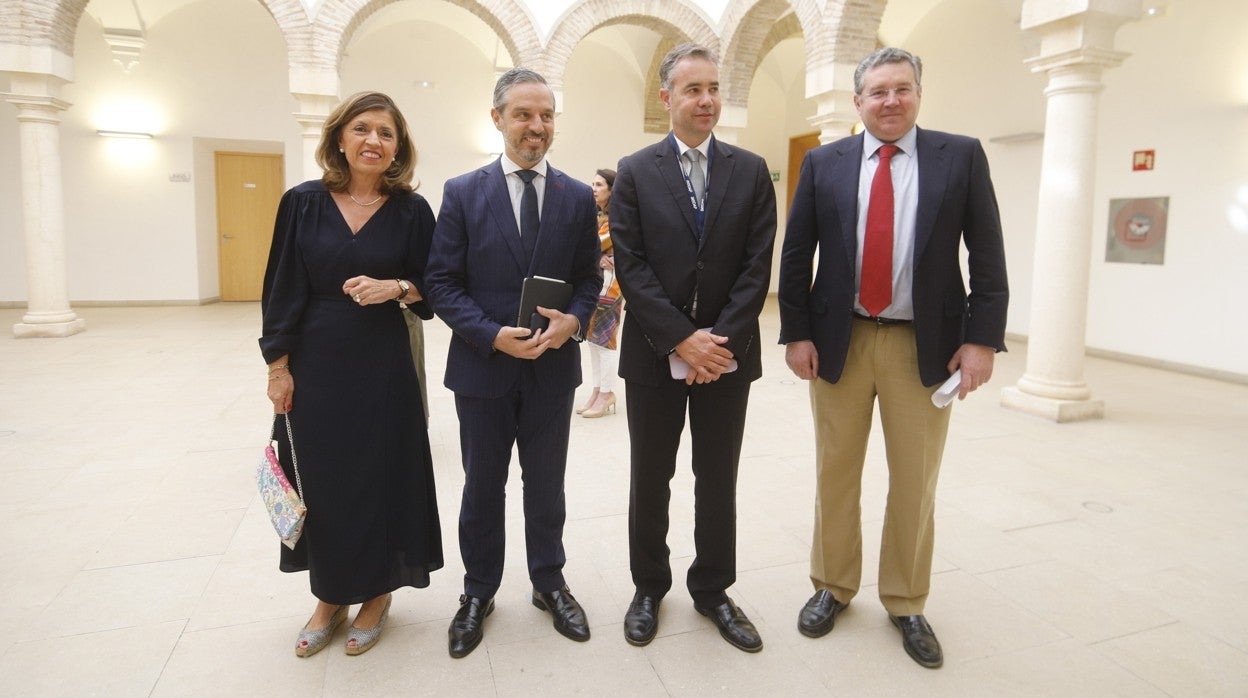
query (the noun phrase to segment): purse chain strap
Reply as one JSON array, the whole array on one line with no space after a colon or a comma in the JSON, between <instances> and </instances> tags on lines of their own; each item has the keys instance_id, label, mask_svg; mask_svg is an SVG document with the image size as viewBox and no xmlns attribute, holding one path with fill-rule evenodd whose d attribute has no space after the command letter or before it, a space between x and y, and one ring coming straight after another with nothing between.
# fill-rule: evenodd
<instances>
[{"instance_id":1,"label":"purse chain strap","mask_svg":"<svg viewBox=\"0 0 1248 698\"><path fill-rule=\"evenodd\" d=\"M288 412L283 415L285 422L292 459L292 464L295 475L297 491L301 500L303 499L302 485L297 462L297 458L295 446L293 442L293 432ZM276 425L274 425L273 433L271 433L270 441L275 435Z\"/></svg>"}]
</instances>

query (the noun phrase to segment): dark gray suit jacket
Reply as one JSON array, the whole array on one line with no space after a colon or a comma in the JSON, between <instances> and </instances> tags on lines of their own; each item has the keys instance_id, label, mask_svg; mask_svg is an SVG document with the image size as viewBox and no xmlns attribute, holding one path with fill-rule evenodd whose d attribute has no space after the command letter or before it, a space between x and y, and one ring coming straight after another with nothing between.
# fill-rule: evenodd
<instances>
[{"instance_id":1,"label":"dark gray suit jacket","mask_svg":"<svg viewBox=\"0 0 1248 698\"><path fill-rule=\"evenodd\" d=\"M947 364L962 343L974 343L1004 351L1008 290L1000 216L985 153L977 139L921 129L917 131L918 193L913 274L913 305L919 369L923 385L932 386L948 378ZM818 351L818 376L834 383L840 379L848 349L856 287L857 199L864 138L859 134L811 150L804 159L782 247L779 286L781 317L780 344L812 339ZM960 265L960 246L964 241L969 253L970 295L966 290ZM819 254L818 267L811 271L816 248Z\"/></svg>"},{"instance_id":2,"label":"dark gray suit jacket","mask_svg":"<svg viewBox=\"0 0 1248 698\"><path fill-rule=\"evenodd\" d=\"M713 333L729 337L727 347L738 361L739 369L718 379L725 384L746 383L762 376L758 318L768 291L776 222L775 189L765 161L754 153L711 139L706 215L701 238L673 139L669 137L620 160L612 193L609 216L616 269L627 307L622 335L619 375L625 379L655 386L672 382L667 354L699 328L713 327ZM691 313L696 291L696 315Z\"/></svg>"}]
</instances>

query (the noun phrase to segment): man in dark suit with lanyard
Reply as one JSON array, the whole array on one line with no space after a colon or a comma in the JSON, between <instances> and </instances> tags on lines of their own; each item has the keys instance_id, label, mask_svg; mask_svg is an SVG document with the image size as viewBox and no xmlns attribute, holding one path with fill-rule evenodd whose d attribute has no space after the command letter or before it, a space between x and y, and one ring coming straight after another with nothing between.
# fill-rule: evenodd
<instances>
[{"instance_id":1,"label":"man in dark suit with lanyard","mask_svg":"<svg viewBox=\"0 0 1248 698\"><path fill-rule=\"evenodd\" d=\"M595 201L590 188L550 166L544 157L554 137L555 100L543 77L531 70L516 67L498 78L491 117L504 138L505 153L496 162L446 182L426 273L427 295L435 310L454 332L449 348L444 384L455 393L465 478L459 521L460 548L465 568L464 594L449 630L449 654L463 658L481 642L485 617L492 611L503 572L505 541L505 490L513 445L517 447L522 472L526 547L533 605L552 614L555 630L576 641L588 640L589 629L583 609L568 590L563 575L564 479L574 390L581 382L580 353L572 340L586 327L601 285ZM549 327L535 331L516 324L524 278L536 275L567 281L574 287L567 308L538 308Z\"/></svg>"},{"instance_id":2,"label":"man in dark suit with lanyard","mask_svg":"<svg viewBox=\"0 0 1248 698\"><path fill-rule=\"evenodd\" d=\"M670 485L687 410L689 415L695 483L695 557L686 580L696 611L711 618L726 641L751 653L763 647L757 630L725 592L735 581L735 486L750 386L761 374L759 317L768 288L776 222L775 193L766 164L760 156L716 140L711 133L720 115L719 76L714 53L703 47L686 43L673 49L660 65L660 98L671 114L672 131L665 139L620 160L609 211L618 279L629 304L622 336L619 374L626 382L626 403L631 445L630 565L636 592L623 623L627 642L647 645L657 633L659 604L673 583L667 544Z\"/></svg>"},{"instance_id":3,"label":"man in dark suit with lanyard","mask_svg":"<svg viewBox=\"0 0 1248 698\"><path fill-rule=\"evenodd\" d=\"M922 70L920 59L901 49L884 48L863 59L854 73L855 102L866 132L811 150L804 159L785 234L780 271L781 343L786 345L786 363L797 376L809 381L816 434L817 498L810 571L815 593L799 613L799 632L814 638L831 631L836 616L858 592L861 576L861 479L874 405L878 401L886 445L889 483L879 570L879 595L910 656L923 667L936 668L944 662L942 649L923 613L929 590L934 537L935 491L950 411L936 407L931 398L938 385L960 370L960 399L990 380L995 351L1003 351L1008 293L1000 218L985 153L976 139L917 128ZM962 242L969 252L970 295L966 292L959 260Z\"/></svg>"}]
</instances>

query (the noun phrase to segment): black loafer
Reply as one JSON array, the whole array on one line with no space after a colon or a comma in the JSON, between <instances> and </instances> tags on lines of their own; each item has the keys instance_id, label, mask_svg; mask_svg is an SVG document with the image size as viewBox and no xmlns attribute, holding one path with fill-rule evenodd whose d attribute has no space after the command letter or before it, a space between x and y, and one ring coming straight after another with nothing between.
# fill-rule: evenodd
<instances>
[{"instance_id":1,"label":"black loafer","mask_svg":"<svg viewBox=\"0 0 1248 698\"><path fill-rule=\"evenodd\" d=\"M534 606L542 610L550 612L553 618L554 627L559 633L572 640L582 642L590 640L590 632L584 610L572 595L566 586L550 592L541 592L533 591L531 600Z\"/></svg>"},{"instance_id":2,"label":"black loafer","mask_svg":"<svg viewBox=\"0 0 1248 698\"><path fill-rule=\"evenodd\" d=\"M730 598L725 602L709 609L704 609L695 605L695 610L702 615L710 618L718 628L721 636L730 644L743 651L751 653L761 651L763 644L761 638L753 624Z\"/></svg>"},{"instance_id":3,"label":"black loafer","mask_svg":"<svg viewBox=\"0 0 1248 698\"><path fill-rule=\"evenodd\" d=\"M799 613L798 628L803 635L814 638L822 637L833 629L836 615L848 605L835 600L830 590L819 590L808 600Z\"/></svg>"},{"instance_id":4,"label":"black loafer","mask_svg":"<svg viewBox=\"0 0 1248 698\"><path fill-rule=\"evenodd\" d=\"M657 632L657 619L660 600L656 597L644 595L638 592L634 597L626 613L624 621L624 632L626 641L630 644L636 646L645 646L653 640Z\"/></svg>"},{"instance_id":5,"label":"black loafer","mask_svg":"<svg viewBox=\"0 0 1248 698\"><path fill-rule=\"evenodd\" d=\"M461 595L459 609L455 615L448 631L449 639L449 655L454 658L462 658L471 653L480 643L483 638L483 621L494 609L494 600Z\"/></svg>"},{"instance_id":6,"label":"black loafer","mask_svg":"<svg viewBox=\"0 0 1248 698\"><path fill-rule=\"evenodd\" d=\"M890 615L890 621L901 631L903 638L903 646L911 658L919 664L927 668L939 668L943 663L943 652L934 632L923 615L896 616Z\"/></svg>"}]
</instances>

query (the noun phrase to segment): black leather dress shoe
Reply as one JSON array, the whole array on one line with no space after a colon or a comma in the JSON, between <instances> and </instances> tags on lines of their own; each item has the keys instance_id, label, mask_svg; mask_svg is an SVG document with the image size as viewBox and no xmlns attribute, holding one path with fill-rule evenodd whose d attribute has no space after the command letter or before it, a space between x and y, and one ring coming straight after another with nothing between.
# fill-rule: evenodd
<instances>
[{"instance_id":1,"label":"black leather dress shoe","mask_svg":"<svg viewBox=\"0 0 1248 698\"><path fill-rule=\"evenodd\" d=\"M630 644L636 646L645 646L653 640L657 632L658 611L661 600L653 596L642 595L639 591L633 598L626 613L624 621L624 632L626 641Z\"/></svg>"},{"instance_id":2,"label":"black leather dress shoe","mask_svg":"<svg viewBox=\"0 0 1248 698\"><path fill-rule=\"evenodd\" d=\"M550 592L540 592L534 591L532 595L532 602L535 607L550 612L553 618L554 628L561 634L570 639L580 642L590 640L590 632L584 610L572 595L566 586Z\"/></svg>"},{"instance_id":3,"label":"black leather dress shoe","mask_svg":"<svg viewBox=\"0 0 1248 698\"><path fill-rule=\"evenodd\" d=\"M799 613L798 628L803 635L814 638L822 637L833 629L836 615L848 605L835 600L830 590L819 590L808 600Z\"/></svg>"},{"instance_id":4,"label":"black leather dress shoe","mask_svg":"<svg viewBox=\"0 0 1248 698\"><path fill-rule=\"evenodd\" d=\"M448 631L449 637L449 655L454 658L462 658L471 653L480 643L483 638L483 621L494 609L494 600L461 595L459 609L455 615Z\"/></svg>"},{"instance_id":5,"label":"black leather dress shoe","mask_svg":"<svg viewBox=\"0 0 1248 698\"><path fill-rule=\"evenodd\" d=\"M695 610L702 615L708 617L714 622L723 638L730 644L743 651L751 653L761 651L763 644L761 638L753 624L730 598L723 603L710 609L701 608L695 605Z\"/></svg>"},{"instance_id":6,"label":"black leather dress shoe","mask_svg":"<svg viewBox=\"0 0 1248 698\"><path fill-rule=\"evenodd\" d=\"M903 645L907 653L915 661L922 666L929 668L939 668L943 663L943 652L934 632L923 615L896 616L890 615L890 620L901 632L903 636Z\"/></svg>"}]
</instances>

